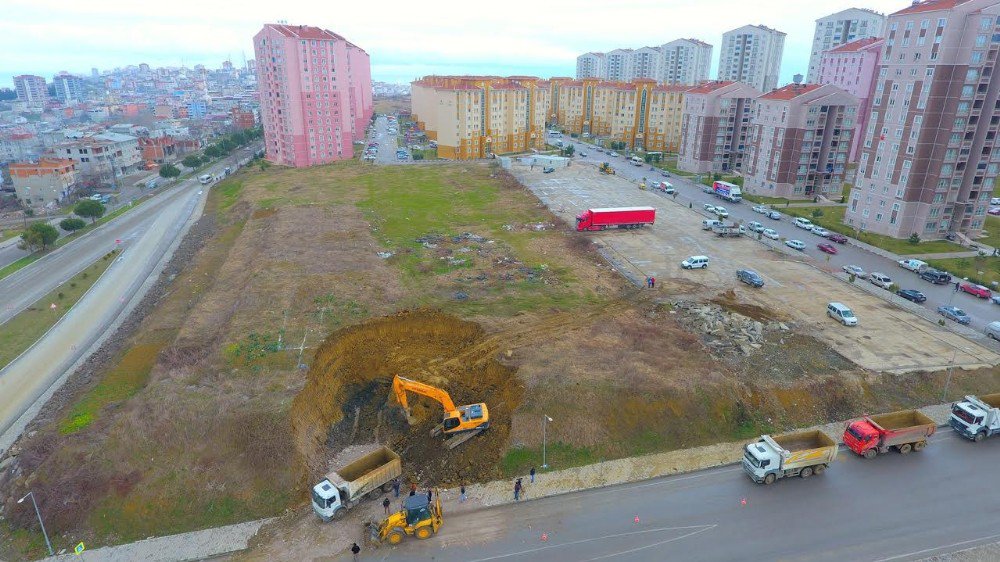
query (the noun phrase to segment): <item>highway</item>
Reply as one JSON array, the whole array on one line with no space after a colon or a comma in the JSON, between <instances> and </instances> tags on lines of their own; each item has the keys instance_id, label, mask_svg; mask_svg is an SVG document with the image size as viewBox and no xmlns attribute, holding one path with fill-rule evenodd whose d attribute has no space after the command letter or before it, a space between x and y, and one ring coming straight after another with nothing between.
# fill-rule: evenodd
<instances>
[{"instance_id":1,"label":"highway","mask_svg":"<svg viewBox=\"0 0 1000 562\"><path fill-rule=\"evenodd\" d=\"M928 300L920 305L934 313L939 305L953 305L962 309L972 317L971 327L981 331L989 322L1000 320L1000 306L962 292L956 293L953 285L934 285L919 278L917 274L903 269L894 261L852 244L834 244L838 251L836 255L827 255L816 248L817 244L829 241L791 224L792 217L783 214L781 206L774 207L783 215L781 220L772 220L752 211L754 204L748 201L735 204L724 201L710 194L702 192L703 185L670 173L670 177L663 176L660 170L651 171L648 165L639 167L630 164L624 156L612 157L605 153L597 153L595 146L563 136L563 142L573 143L576 155L583 151L588 156L574 158L574 163L584 162L595 165L609 161L618 175L629 179L640 180L645 177L652 181L668 181L678 190L677 202L691 203L694 209L700 211L705 203L724 206L730 214L729 220L736 222L758 221L766 227L776 229L782 238L796 239L806 243L805 253L819 262L839 271L845 265L858 265L867 272L880 272L886 274L902 289L915 289L924 293ZM670 197L661 193L664 198Z\"/></svg>"},{"instance_id":2,"label":"highway","mask_svg":"<svg viewBox=\"0 0 1000 562\"><path fill-rule=\"evenodd\" d=\"M820 477L783 479L770 486L755 485L737 465L492 508L449 517L447 513L441 534L427 541L409 540L395 550L379 549L377 559L482 562L494 560L513 561L655 560L687 562L749 560L818 561L876 561L915 560L1000 540L1000 493L992 483L1000 457L1000 439L974 444L941 427L925 451L904 456L894 452L868 461L843 448L835 464Z\"/></svg>"},{"instance_id":3,"label":"highway","mask_svg":"<svg viewBox=\"0 0 1000 562\"><path fill-rule=\"evenodd\" d=\"M157 268L190 220L199 215L207 196L209 186L200 185L196 179L189 179L158 195L136 209L69 244L1 281L0 290L4 300L0 320L5 321L115 247L123 250L102 277L78 303L51 329L30 348L0 371L0 451L7 449L31 416L23 416L80 359L88 354L106 331L112 331L115 322L147 281L157 274ZM237 161L249 159L258 147L248 147L210 167L206 173L221 173L225 166L234 166Z\"/></svg>"}]
</instances>

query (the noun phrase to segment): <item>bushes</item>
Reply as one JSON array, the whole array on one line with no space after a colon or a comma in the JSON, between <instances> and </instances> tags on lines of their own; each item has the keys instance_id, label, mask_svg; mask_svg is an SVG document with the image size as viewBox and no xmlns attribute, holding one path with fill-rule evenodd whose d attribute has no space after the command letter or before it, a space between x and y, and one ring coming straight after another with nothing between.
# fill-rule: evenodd
<instances>
[{"instance_id":1,"label":"bushes","mask_svg":"<svg viewBox=\"0 0 1000 562\"><path fill-rule=\"evenodd\" d=\"M82 219L74 218L69 218L62 220L59 224L60 228L68 232L73 232L81 229L85 227L86 223Z\"/></svg>"}]
</instances>

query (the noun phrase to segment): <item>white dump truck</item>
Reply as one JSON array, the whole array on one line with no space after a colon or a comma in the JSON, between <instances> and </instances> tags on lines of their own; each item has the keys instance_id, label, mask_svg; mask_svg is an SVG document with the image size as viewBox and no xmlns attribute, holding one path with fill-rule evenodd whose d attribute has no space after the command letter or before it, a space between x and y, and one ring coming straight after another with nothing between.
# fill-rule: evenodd
<instances>
[{"instance_id":1,"label":"white dump truck","mask_svg":"<svg viewBox=\"0 0 1000 562\"><path fill-rule=\"evenodd\" d=\"M971 440L977 442L1000 433L1000 392L980 397L966 396L963 400L953 404L949 424L957 433Z\"/></svg>"},{"instance_id":2,"label":"white dump truck","mask_svg":"<svg viewBox=\"0 0 1000 562\"><path fill-rule=\"evenodd\" d=\"M399 455L385 446L360 457L343 467L329 474L312 489L312 508L323 521L342 518L347 511L368 495L376 496L391 489L391 481L401 475L401 463Z\"/></svg>"},{"instance_id":3,"label":"white dump truck","mask_svg":"<svg viewBox=\"0 0 1000 562\"><path fill-rule=\"evenodd\" d=\"M837 443L820 430L811 430L771 436L765 434L756 442L747 445L744 450L743 468L756 483L770 484L779 478L790 476L810 477L814 474L821 474L836 458L838 451Z\"/></svg>"}]
</instances>

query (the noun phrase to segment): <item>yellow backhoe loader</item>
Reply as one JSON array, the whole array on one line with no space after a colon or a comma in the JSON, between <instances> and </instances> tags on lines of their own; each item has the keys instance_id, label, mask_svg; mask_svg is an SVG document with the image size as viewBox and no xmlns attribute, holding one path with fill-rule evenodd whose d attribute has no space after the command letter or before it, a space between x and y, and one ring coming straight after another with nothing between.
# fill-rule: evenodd
<instances>
[{"instance_id":1,"label":"yellow backhoe loader","mask_svg":"<svg viewBox=\"0 0 1000 562\"><path fill-rule=\"evenodd\" d=\"M477 435L489 427L489 416L488 409L485 403L472 404L456 407L450 396L445 390L423 383L396 375L393 381L393 390L397 400L406 413L408 422L414 424L407 399L407 391L428 397L440 403L444 410L442 422L431 430L432 438L442 434L446 437L445 444L447 448L452 449Z\"/></svg>"},{"instance_id":2,"label":"yellow backhoe loader","mask_svg":"<svg viewBox=\"0 0 1000 562\"><path fill-rule=\"evenodd\" d=\"M439 496L434 494L435 500L431 502L424 493L406 497L403 509L392 514L380 523L377 529L377 539L381 542L386 542L392 545L399 545L406 536L412 536L422 540L427 539L438 533L443 523L443 513Z\"/></svg>"},{"instance_id":3,"label":"yellow backhoe loader","mask_svg":"<svg viewBox=\"0 0 1000 562\"><path fill-rule=\"evenodd\" d=\"M615 171L608 162L603 162L599 168L599 172L610 175L615 175Z\"/></svg>"}]
</instances>

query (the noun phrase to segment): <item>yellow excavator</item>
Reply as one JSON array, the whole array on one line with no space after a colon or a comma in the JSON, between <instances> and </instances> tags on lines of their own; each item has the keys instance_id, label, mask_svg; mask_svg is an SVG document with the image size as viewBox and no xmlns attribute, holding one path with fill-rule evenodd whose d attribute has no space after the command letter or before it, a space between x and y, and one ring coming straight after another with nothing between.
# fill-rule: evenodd
<instances>
[{"instance_id":1,"label":"yellow excavator","mask_svg":"<svg viewBox=\"0 0 1000 562\"><path fill-rule=\"evenodd\" d=\"M406 413L408 422L415 423L412 418L407 399L407 391L428 397L440 403L445 411L441 422L431 430L431 436L435 437L442 434L446 437L445 444L448 449L452 449L484 431L489 427L489 415L487 405L483 403L467 405L456 407L450 396L445 390L423 383L396 375L393 381L393 391L397 400Z\"/></svg>"},{"instance_id":2,"label":"yellow excavator","mask_svg":"<svg viewBox=\"0 0 1000 562\"><path fill-rule=\"evenodd\" d=\"M615 171L608 162L605 162L600 165L599 170L602 173L610 175L615 175Z\"/></svg>"},{"instance_id":3,"label":"yellow excavator","mask_svg":"<svg viewBox=\"0 0 1000 562\"><path fill-rule=\"evenodd\" d=\"M391 545L399 545L406 536L413 536L421 540L425 540L436 534L443 524L443 513L439 494L434 494L435 498L432 503L424 493L406 497L403 509L391 515L381 522L377 528L377 539L381 542L387 542Z\"/></svg>"}]
</instances>

